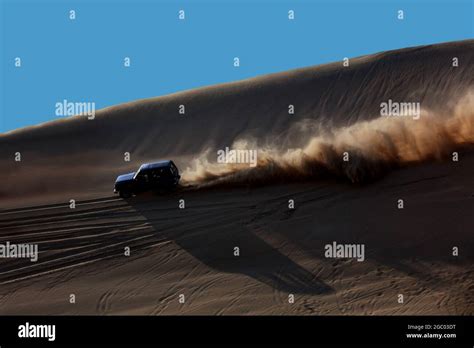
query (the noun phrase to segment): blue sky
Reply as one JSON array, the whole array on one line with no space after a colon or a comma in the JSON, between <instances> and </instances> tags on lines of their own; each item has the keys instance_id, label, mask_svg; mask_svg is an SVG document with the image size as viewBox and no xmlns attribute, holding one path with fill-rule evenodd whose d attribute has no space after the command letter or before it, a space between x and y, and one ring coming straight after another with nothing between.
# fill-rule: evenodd
<instances>
[{"instance_id":1,"label":"blue sky","mask_svg":"<svg viewBox=\"0 0 474 348\"><path fill-rule=\"evenodd\" d=\"M55 119L55 103L63 100L95 102L97 109L137 99L157 96L188 89L301 67L315 65L390 49L473 38L474 0L351 0L224 1L109 1L78 1L70 0L43 1L1 0L0 53L1 63L0 132L6 131ZM127 69L123 65L124 57L131 57L131 66ZM295 10L295 21L288 20L288 10ZM241 66L236 69L233 65L233 57L239 57ZM185 9L186 20L178 20L178 12ZM404 11L405 19L401 21L396 18L399 9ZM15 68L15 57L21 57L22 68ZM69 10L76 10L76 20L69 20Z\"/></svg>"}]
</instances>

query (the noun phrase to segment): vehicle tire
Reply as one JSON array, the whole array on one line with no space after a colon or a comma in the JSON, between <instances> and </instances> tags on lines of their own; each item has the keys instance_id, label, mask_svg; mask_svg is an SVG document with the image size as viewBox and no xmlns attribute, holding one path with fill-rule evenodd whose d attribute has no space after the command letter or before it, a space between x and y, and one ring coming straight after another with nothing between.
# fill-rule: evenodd
<instances>
[{"instance_id":1,"label":"vehicle tire","mask_svg":"<svg viewBox=\"0 0 474 348\"><path fill-rule=\"evenodd\" d=\"M119 194L120 197L124 199L130 198L131 197L131 193L127 191L120 191Z\"/></svg>"}]
</instances>

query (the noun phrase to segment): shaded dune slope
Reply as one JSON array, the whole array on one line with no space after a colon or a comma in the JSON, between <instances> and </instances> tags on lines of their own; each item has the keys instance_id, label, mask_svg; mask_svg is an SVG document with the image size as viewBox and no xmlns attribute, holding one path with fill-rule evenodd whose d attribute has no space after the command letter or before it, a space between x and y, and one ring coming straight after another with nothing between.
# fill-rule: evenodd
<instances>
[{"instance_id":1,"label":"shaded dune slope","mask_svg":"<svg viewBox=\"0 0 474 348\"><path fill-rule=\"evenodd\" d=\"M88 120L84 117L72 117L21 129L0 135L1 180L4 184L0 190L0 197L7 198L81 191L86 194L110 192L115 175L134 168L142 161L163 158L173 158L181 169L188 167L193 160L202 158L204 153L229 146L241 138L251 139L258 148L267 149L277 143L283 148L307 149L312 143L306 131L313 131L312 138L345 127L361 128L357 124L378 118L380 114L380 103L389 99L406 102L421 102L423 110L442 118L458 109L458 102L474 84L474 67L468 63L474 61L474 40L396 50L352 59L348 68L340 62L290 71L123 104L98 111L94 120ZM207 181L217 173L203 173L193 169L185 172L189 181ZM273 148L262 157L266 165L282 154ZM472 128L471 114L467 113L455 128L455 134L465 124ZM22 164L14 163L14 152L21 152ZM180 115L177 108L182 104L186 106L186 115ZM295 115L288 115L288 104L295 105ZM470 142L469 134L463 134L460 143ZM130 152L132 161L124 162L124 152ZM312 171L322 162L318 158L316 163L309 163ZM453 57L459 58L459 67L452 67ZM222 174L228 175L233 169L225 168ZM429 154L418 159L434 157ZM303 130L305 136L294 129ZM457 145L456 140L447 145ZM441 135L447 130L442 127Z\"/></svg>"}]
</instances>

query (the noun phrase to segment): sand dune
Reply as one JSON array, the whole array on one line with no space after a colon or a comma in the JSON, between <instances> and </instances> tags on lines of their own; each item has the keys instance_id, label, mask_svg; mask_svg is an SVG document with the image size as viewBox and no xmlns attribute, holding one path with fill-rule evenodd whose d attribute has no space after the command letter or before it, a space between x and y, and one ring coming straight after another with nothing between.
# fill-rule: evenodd
<instances>
[{"instance_id":1,"label":"sand dune","mask_svg":"<svg viewBox=\"0 0 474 348\"><path fill-rule=\"evenodd\" d=\"M393 51L352 59L349 67L343 67L341 62L264 76L238 82L214 86L116 106L98 111L93 121L83 117L72 117L14 131L0 136L1 179L5 185L1 188L0 197L6 200L12 198L31 199L32 195L56 194L65 197L87 191L86 199L92 193L110 193L111 184L118 172L135 169L142 161L160 158L173 158L181 170L191 166L193 159L200 159L204 151L230 146L241 138L254 140L260 149L278 143L287 148L303 148L307 145L308 135L301 134L301 128L310 130L312 137L363 121L372 120L380 116L380 103L389 99L408 102L420 101L423 109L443 116L452 114L455 105L474 83L472 67L474 40ZM21 167L13 161L15 152L21 152L23 160ZM295 115L288 115L288 104L295 105ZM186 105L186 114L181 116L178 112L179 105ZM131 162L124 162L124 152L131 152ZM452 67L452 57L459 58L459 67ZM36 180L28 180L31 171L36 171ZM20 188L16 183L22 177L26 177Z\"/></svg>"},{"instance_id":2,"label":"sand dune","mask_svg":"<svg viewBox=\"0 0 474 348\"><path fill-rule=\"evenodd\" d=\"M473 227L474 195L474 68L474 40L405 49L351 59L349 67L343 67L341 62L280 73L120 105L98 111L94 120L76 116L0 134L0 242L39 243L40 257L37 263L12 259L0 261L0 313L57 314L470 314L474 313L474 245L469 234ZM176 192L161 196L145 195L125 201L111 195L116 175L136 169L141 162L160 158L172 158L183 172L183 186ZM323 246L333 241L365 243L367 250L366 261L325 259ZM227 147L258 148L258 166L215 163L215 150ZM389 100L421 103L420 119L380 117L380 103ZM451 255L452 245L461 247L458 258ZM402 197L407 207L400 211L395 204ZM77 304L68 304L68 295L77 294ZM349 151L352 160L343 163L342 152ZM76 209L69 209L69 199L78 200ZM294 199L297 208L288 210L288 199ZM405 304L396 303L399 293L405 294ZM186 200L186 209L178 209L178 199ZM186 294L186 304L178 303L178 294ZM459 152L459 162L451 161L452 151ZM236 245L242 250L238 258L231 253ZM288 104L295 105L295 115L288 115ZM132 248L131 256L123 256L124 246ZM178 113L179 104L187 107L185 116ZM288 304L288 294L296 295L295 304ZM14 162L15 152L21 152L22 162ZM124 152L131 152L131 162L124 162ZM459 67L452 67L453 56L459 58Z\"/></svg>"}]
</instances>

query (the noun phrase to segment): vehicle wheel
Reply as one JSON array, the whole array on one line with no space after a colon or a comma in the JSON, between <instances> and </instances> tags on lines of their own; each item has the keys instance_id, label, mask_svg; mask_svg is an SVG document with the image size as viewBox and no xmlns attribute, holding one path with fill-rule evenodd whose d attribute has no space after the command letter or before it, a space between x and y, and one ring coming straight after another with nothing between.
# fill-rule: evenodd
<instances>
[{"instance_id":1,"label":"vehicle wheel","mask_svg":"<svg viewBox=\"0 0 474 348\"><path fill-rule=\"evenodd\" d=\"M119 194L120 197L124 199L130 198L131 197L131 193L127 191L120 191Z\"/></svg>"}]
</instances>

